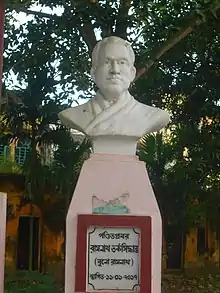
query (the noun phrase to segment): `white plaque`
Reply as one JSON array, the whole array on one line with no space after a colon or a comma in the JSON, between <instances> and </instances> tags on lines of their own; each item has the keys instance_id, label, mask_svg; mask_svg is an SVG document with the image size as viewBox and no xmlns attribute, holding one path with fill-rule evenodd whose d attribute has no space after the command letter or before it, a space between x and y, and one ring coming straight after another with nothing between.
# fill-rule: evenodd
<instances>
[{"instance_id":1,"label":"white plaque","mask_svg":"<svg viewBox=\"0 0 220 293\"><path fill-rule=\"evenodd\" d=\"M139 271L140 249L140 232L138 229L123 227L90 227L88 230L87 262L87 291L100 290L125 290L136 291L139 287Z\"/></svg>"}]
</instances>

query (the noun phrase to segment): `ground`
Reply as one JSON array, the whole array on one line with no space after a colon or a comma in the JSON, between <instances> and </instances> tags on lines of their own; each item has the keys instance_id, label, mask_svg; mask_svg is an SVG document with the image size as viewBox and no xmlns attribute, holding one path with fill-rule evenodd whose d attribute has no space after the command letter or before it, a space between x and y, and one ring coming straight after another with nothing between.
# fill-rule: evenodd
<instances>
[{"instance_id":1,"label":"ground","mask_svg":"<svg viewBox=\"0 0 220 293\"><path fill-rule=\"evenodd\" d=\"M176 272L177 273L172 272L163 276L163 285L164 291L161 293L220 293L220 269L210 271L198 269L192 271L188 271L184 273ZM37 272L19 272L13 275L6 276L5 285L5 293L52 293L50 292L56 293L63 292L63 286L58 284L52 277L46 274L43 275Z\"/></svg>"},{"instance_id":2,"label":"ground","mask_svg":"<svg viewBox=\"0 0 220 293\"><path fill-rule=\"evenodd\" d=\"M182 273L178 273L166 274L163 278L163 283L165 288L165 292L163 293L220 293L220 270L213 273L214 272L209 272L202 270L196 270L192 272Z\"/></svg>"}]
</instances>

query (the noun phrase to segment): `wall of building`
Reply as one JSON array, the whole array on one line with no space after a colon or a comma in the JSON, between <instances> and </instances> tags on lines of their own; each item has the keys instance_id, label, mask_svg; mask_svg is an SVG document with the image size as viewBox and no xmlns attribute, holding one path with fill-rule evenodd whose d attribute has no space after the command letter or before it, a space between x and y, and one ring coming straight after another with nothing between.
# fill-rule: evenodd
<instances>
[{"instance_id":1,"label":"wall of building","mask_svg":"<svg viewBox=\"0 0 220 293\"><path fill-rule=\"evenodd\" d=\"M24 191L21 183L18 179L14 180L11 176L0 180L0 188L1 192L6 192L8 196L8 213L6 231L6 248L5 259L6 269L8 268L13 270L16 269L17 251L18 235L19 217L30 217L30 208L31 208L29 204L21 205L21 199ZM50 231L46 225L44 225L43 220L40 209L36 206L32 206L32 216L39 218L40 223L39 236L39 246L40 250L39 257L42 259L39 259L39 263L43 269L46 269L47 265L54 263L64 258L63 251L63 246L64 240L63 233L58 234Z\"/></svg>"},{"instance_id":2,"label":"wall of building","mask_svg":"<svg viewBox=\"0 0 220 293\"><path fill-rule=\"evenodd\" d=\"M211 230L208 224L204 227L204 235L201 240L200 232L201 228L196 229L192 229L188 235L187 236L186 245L186 249L184 254L185 260L185 268L202 267L219 267L219 260L220 262L219 255L219 241L217 235L217 233Z\"/></svg>"},{"instance_id":3,"label":"wall of building","mask_svg":"<svg viewBox=\"0 0 220 293\"><path fill-rule=\"evenodd\" d=\"M190 231L186 236L186 242L182 244L181 255L182 260L179 269L183 268L187 269L191 269L201 267L205 267L210 268L219 267L220 263L219 255L219 241L216 232L212 231L207 223L204 227L192 229ZM164 242L163 251L163 261L162 265L164 270L177 269L176 267L172 268L168 267L169 261L169 256L167 244L168 243ZM175 258L177 254L172 254L171 252L170 256Z\"/></svg>"}]
</instances>

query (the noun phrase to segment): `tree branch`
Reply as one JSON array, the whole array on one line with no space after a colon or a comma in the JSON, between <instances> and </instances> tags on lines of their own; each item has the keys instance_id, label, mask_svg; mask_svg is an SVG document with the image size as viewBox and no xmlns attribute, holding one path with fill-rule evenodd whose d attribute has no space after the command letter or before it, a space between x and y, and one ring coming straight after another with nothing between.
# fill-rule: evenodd
<instances>
[{"instance_id":1,"label":"tree branch","mask_svg":"<svg viewBox=\"0 0 220 293\"><path fill-rule=\"evenodd\" d=\"M37 16L49 18L53 18L56 19L60 17L60 16L55 15L57 14L51 14L39 11L30 10L25 8L23 8L18 11L21 12L28 14L31 14Z\"/></svg>"},{"instance_id":2,"label":"tree branch","mask_svg":"<svg viewBox=\"0 0 220 293\"><path fill-rule=\"evenodd\" d=\"M82 25L79 29L82 36L87 46L88 46L89 52L91 54L93 49L95 46L97 42L97 41L93 28L92 23L88 22Z\"/></svg>"},{"instance_id":3,"label":"tree branch","mask_svg":"<svg viewBox=\"0 0 220 293\"><path fill-rule=\"evenodd\" d=\"M113 33L114 17L113 19L112 17L110 22L105 19L106 15L106 13L105 8L104 8L100 5L99 0L85 0L88 1L91 9L91 13L96 20L95 25L101 29L101 38L104 38L112 35ZM94 32L93 33L93 44L95 39L96 38ZM97 39L96 41L95 45L97 43ZM93 31L93 28L91 24L92 29ZM90 36L91 38L91 35ZM93 47L94 49L94 46Z\"/></svg>"},{"instance_id":4,"label":"tree branch","mask_svg":"<svg viewBox=\"0 0 220 293\"><path fill-rule=\"evenodd\" d=\"M117 19L115 31L115 34L119 37L126 39L127 37L127 30L128 16L128 12L131 6L131 0L121 0L118 14Z\"/></svg>"},{"instance_id":5,"label":"tree branch","mask_svg":"<svg viewBox=\"0 0 220 293\"><path fill-rule=\"evenodd\" d=\"M92 51L97 41L95 36L93 28L91 23L86 23L81 27L79 27L79 29L84 40L87 45L90 52ZM58 16L55 14L51 14L39 11L30 10L30 9L23 8L18 11L28 14L31 14L37 16L45 18L53 19L57 19L61 17L62 16Z\"/></svg>"},{"instance_id":6,"label":"tree branch","mask_svg":"<svg viewBox=\"0 0 220 293\"><path fill-rule=\"evenodd\" d=\"M143 74L147 73L152 66L166 53L171 49L178 43L186 37L193 31L195 27L199 26L202 22L203 21L199 18L197 17L192 21L191 21L190 25L184 28L183 28L176 33L169 39L165 42L161 48L155 52L152 56L141 69L139 69L136 75L136 77L133 83L135 83Z\"/></svg>"}]
</instances>

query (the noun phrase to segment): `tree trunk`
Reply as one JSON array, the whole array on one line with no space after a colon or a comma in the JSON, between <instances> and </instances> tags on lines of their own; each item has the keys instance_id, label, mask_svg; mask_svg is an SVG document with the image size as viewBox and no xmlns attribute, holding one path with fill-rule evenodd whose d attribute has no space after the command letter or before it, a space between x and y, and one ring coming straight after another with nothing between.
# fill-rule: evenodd
<instances>
[{"instance_id":1,"label":"tree trunk","mask_svg":"<svg viewBox=\"0 0 220 293\"><path fill-rule=\"evenodd\" d=\"M4 23L5 15L4 4L4 0L0 0L0 109L1 111L1 106L2 102L1 98L2 86L2 79L3 61L3 56L4 38Z\"/></svg>"},{"instance_id":2,"label":"tree trunk","mask_svg":"<svg viewBox=\"0 0 220 293\"><path fill-rule=\"evenodd\" d=\"M45 263L44 246L44 220L42 216L41 215L40 224L40 263L39 268L40 266L40 271L44 273L46 272L45 267Z\"/></svg>"},{"instance_id":3,"label":"tree trunk","mask_svg":"<svg viewBox=\"0 0 220 293\"><path fill-rule=\"evenodd\" d=\"M29 190L30 206L30 213L29 230L29 267L28 265L29 271L32 271L33 267L33 212L32 195L30 185L29 183Z\"/></svg>"},{"instance_id":4,"label":"tree trunk","mask_svg":"<svg viewBox=\"0 0 220 293\"><path fill-rule=\"evenodd\" d=\"M30 202L30 215L29 238L29 270L32 271L33 269L33 226L34 222L33 217L33 207L34 197L34 193L32 189L32 175L29 175L28 182L28 194ZM35 162L36 154L36 127L34 122L32 125L32 130L31 149L31 164L30 168L33 168L33 163L32 165L33 160L33 158ZM31 172L28 173L31 174Z\"/></svg>"}]
</instances>

